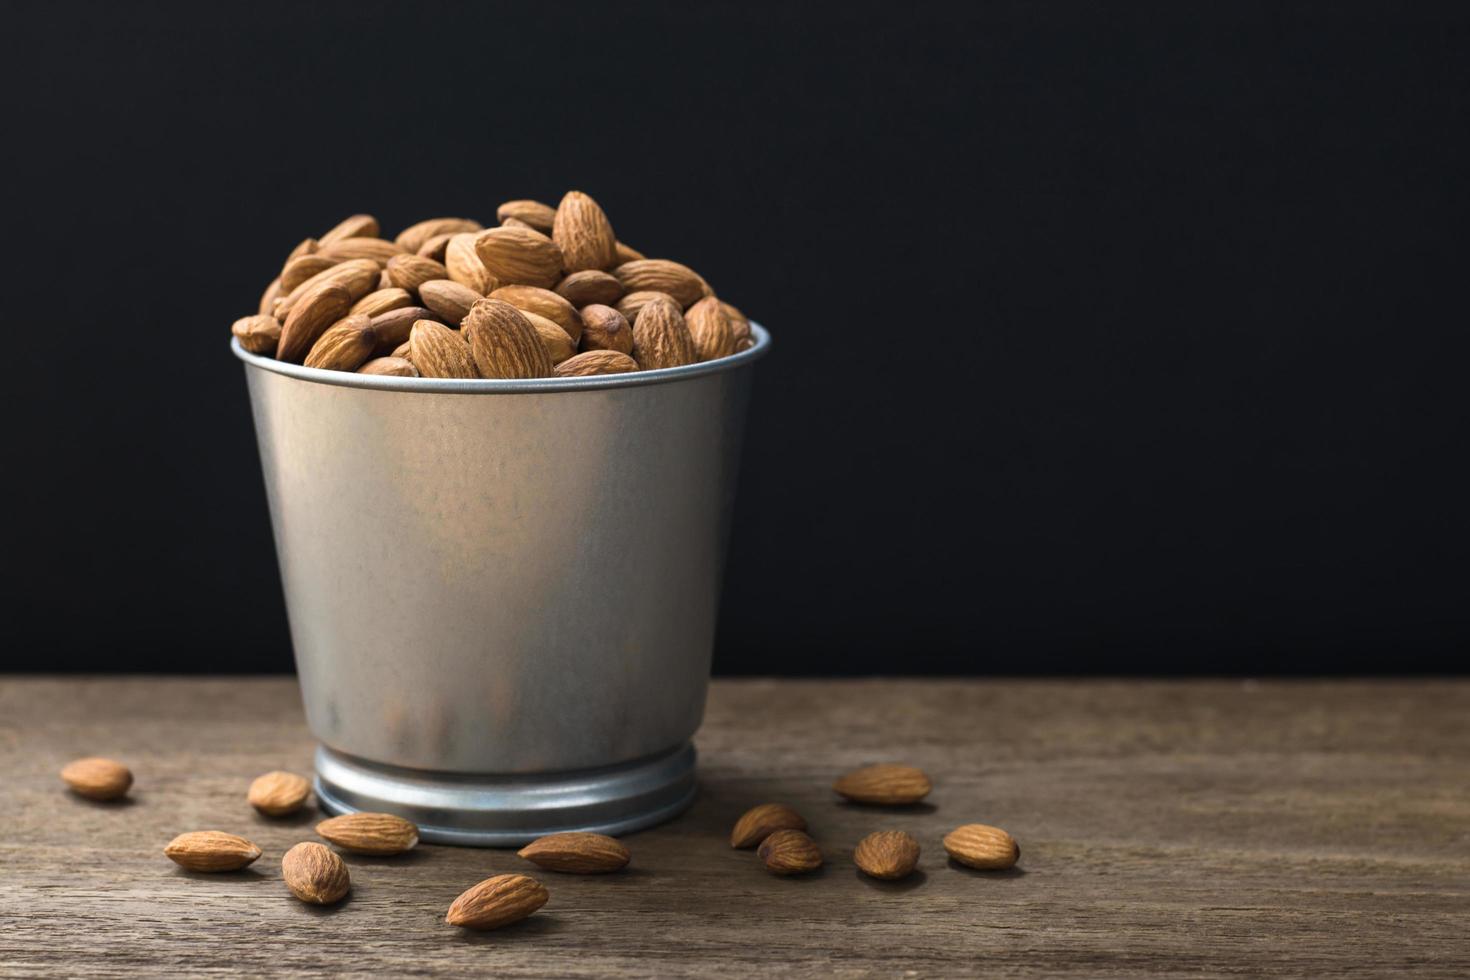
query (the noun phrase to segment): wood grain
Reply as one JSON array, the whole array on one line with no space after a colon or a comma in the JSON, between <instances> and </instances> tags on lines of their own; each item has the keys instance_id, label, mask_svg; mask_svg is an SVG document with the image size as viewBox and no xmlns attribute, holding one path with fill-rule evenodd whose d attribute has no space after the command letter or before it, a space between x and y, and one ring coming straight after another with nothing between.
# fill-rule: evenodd
<instances>
[{"instance_id":1,"label":"wood grain","mask_svg":"<svg viewBox=\"0 0 1470 980\"><path fill-rule=\"evenodd\" d=\"M678 822L625 838L634 858L626 873L588 879L536 870L510 852L424 846L404 858L348 857L354 892L340 907L310 908L290 898L280 879L280 856L295 842L313 839L314 813L273 822L246 804L249 781L272 768L307 772L312 751L292 679L172 679L0 680L0 797L8 829L0 843L0 976L62 976L373 974L392 976L958 976L1470 976L1470 682L722 681L714 685L700 744L702 796ZM792 880L768 876L752 853L728 848L729 827L744 808L761 801L788 801L806 815L829 860L821 874ZM550 903L531 920L498 933L465 934L441 922L448 904L469 884L504 871L531 872L550 888ZM872 761L912 761L936 778L930 803L915 809L874 809L840 803L827 787L838 772ZM213 828L247 835L267 852L254 867L231 875L194 875L170 865L160 850L177 832ZM970 872L946 862L938 839L954 825L974 820L1005 827L1021 842L1021 864L1009 873ZM903 883L872 882L854 870L850 849L872 829L907 829L922 843L921 873ZM55 773L70 757L109 754L130 764L137 779L127 803L93 803L68 794Z\"/></svg>"}]
</instances>

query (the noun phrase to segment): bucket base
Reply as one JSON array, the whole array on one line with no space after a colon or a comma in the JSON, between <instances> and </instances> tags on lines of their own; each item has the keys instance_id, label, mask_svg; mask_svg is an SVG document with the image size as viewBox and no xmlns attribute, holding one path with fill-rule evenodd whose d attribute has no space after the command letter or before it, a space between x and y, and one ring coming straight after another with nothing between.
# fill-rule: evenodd
<instances>
[{"instance_id":1,"label":"bucket base","mask_svg":"<svg viewBox=\"0 0 1470 980\"><path fill-rule=\"evenodd\" d=\"M655 825L678 815L692 803L695 793L695 749L688 742L671 752L629 764L606 768L542 775L496 777L427 772L371 764L320 746L317 750L315 788L321 808L333 814L364 811L393 813L415 822L425 843L494 847L520 846L544 835L569 831L591 831L615 836Z\"/></svg>"}]
</instances>

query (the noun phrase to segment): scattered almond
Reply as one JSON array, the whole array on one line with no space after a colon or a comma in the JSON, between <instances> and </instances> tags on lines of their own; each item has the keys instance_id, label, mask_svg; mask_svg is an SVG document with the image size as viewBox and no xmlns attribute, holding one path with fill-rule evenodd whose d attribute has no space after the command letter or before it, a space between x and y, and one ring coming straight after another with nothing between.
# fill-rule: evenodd
<instances>
[{"instance_id":1,"label":"scattered almond","mask_svg":"<svg viewBox=\"0 0 1470 980\"><path fill-rule=\"evenodd\" d=\"M970 867L985 870L1001 870L1012 867L1019 859L1020 849L1013 837L1003 829L981 824L968 824L956 828L943 838L943 845L952 859Z\"/></svg>"},{"instance_id":2,"label":"scattered almond","mask_svg":"<svg viewBox=\"0 0 1470 980\"><path fill-rule=\"evenodd\" d=\"M730 842L732 848L742 849L755 847L771 834L779 830L807 831L808 825L804 818L789 805L777 803L768 803L756 806L747 811L737 820L731 833Z\"/></svg>"},{"instance_id":3,"label":"scattered almond","mask_svg":"<svg viewBox=\"0 0 1470 980\"><path fill-rule=\"evenodd\" d=\"M361 812L341 815L321 822L315 827L317 835L350 852L377 855L390 855L405 852L416 846L419 840L418 829L414 824L398 816L384 813Z\"/></svg>"},{"instance_id":4,"label":"scattered almond","mask_svg":"<svg viewBox=\"0 0 1470 980\"><path fill-rule=\"evenodd\" d=\"M518 851L519 856L545 869L559 872L579 874L602 874L620 870L629 863L630 854L627 848L614 838L602 834L582 832L566 832L542 837Z\"/></svg>"},{"instance_id":5,"label":"scattered almond","mask_svg":"<svg viewBox=\"0 0 1470 980\"><path fill-rule=\"evenodd\" d=\"M857 846L854 852L854 861L858 868L871 877L888 880L901 879L911 874L917 865L921 850L917 841L909 834L903 831L880 831L868 835Z\"/></svg>"},{"instance_id":6,"label":"scattered almond","mask_svg":"<svg viewBox=\"0 0 1470 980\"><path fill-rule=\"evenodd\" d=\"M95 800L115 800L126 794L133 782L132 772L121 763L111 759L98 757L88 757L71 761L60 772L61 777L76 794Z\"/></svg>"},{"instance_id":7,"label":"scattered almond","mask_svg":"<svg viewBox=\"0 0 1470 980\"><path fill-rule=\"evenodd\" d=\"M533 878L518 874L502 874L484 880L465 891L451 904L445 920L448 924L466 928L483 930L499 928L524 919L542 907L549 898L546 888Z\"/></svg>"},{"instance_id":8,"label":"scattered almond","mask_svg":"<svg viewBox=\"0 0 1470 980\"><path fill-rule=\"evenodd\" d=\"M314 842L301 842L290 848L283 857L281 864L283 881L294 896L304 902L317 905L331 905L343 899L350 890L350 873L342 858L324 845Z\"/></svg>"},{"instance_id":9,"label":"scattered almond","mask_svg":"<svg viewBox=\"0 0 1470 980\"><path fill-rule=\"evenodd\" d=\"M248 866L261 856L261 850L245 838L219 831L196 831L182 834L173 839L164 849L164 854L177 864L191 871L212 873L234 871Z\"/></svg>"},{"instance_id":10,"label":"scattered almond","mask_svg":"<svg viewBox=\"0 0 1470 980\"><path fill-rule=\"evenodd\" d=\"M311 788L307 779L294 773L283 771L272 771L256 778L250 786L247 797L250 804L263 814L276 817L289 815L301 809L310 794Z\"/></svg>"},{"instance_id":11,"label":"scattered almond","mask_svg":"<svg viewBox=\"0 0 1470 980\"><path fill-rule=\"evenodd\" d=\"M924 798L932 788L931 780L923 771L911 766L891 764L877 764L858 769L841 776L832 787L838 794L853 802L880 805L902 805L916 803Z\"/></svg>"},{"instance_id":12,"label":"scattered almond","mask_svg":"<svg viewBox=\"0 0 1470 980\"><path fill-rule=\"evenodd\" d=\"M559 377L577 377L634 372L638 370L638 366L631 356L617 351L605 350L590 350L570 357L555 365L554 374Z\"/></svg>"},{"instance_id":13,"label":"scattered almond","mask_svg":"<svg viewBox=\"0 0 1470 980\"><path fill-rule=\"evenodd\" d=\"M820 849L812 838L800 830L784 829L773 832L762 841L757 850L757 854L770 872L780 875L793 875L814 871L822 865L822 857Z\"/></svg>"}]
</instances>

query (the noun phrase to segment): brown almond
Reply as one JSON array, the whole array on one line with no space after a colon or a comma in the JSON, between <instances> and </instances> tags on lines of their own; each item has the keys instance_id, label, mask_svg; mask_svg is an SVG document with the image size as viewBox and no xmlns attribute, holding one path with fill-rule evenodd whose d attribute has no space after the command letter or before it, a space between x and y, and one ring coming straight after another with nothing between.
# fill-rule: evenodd
<instances>
[{"instance_id":1,"label":"brown almond","mask_svg":"<svg viewBox=\"0 0 1470 980\"><path fill-rule=\"evenodd\" d=\"M239 319L232 325L231 332L238 340L242 348L251 353L266 356L274 356L281 333L281 324L271 315L253 315Z\"/></svg>"},{"instance_id":2,"label":"brown almond","mask_svg":"<svg viewBox=\"0 0 1470 980\"><path fill-rule=\"evenodd\" d=\"M439 235L476 232L482 229L482 224L471 219L452 217L431 218L415 223L399 233L393 242L401 249L410 253L418 253L426 242Z\"/></svg>"},{"instance_id":3,"label":"brown almond","mask_svg":"<svg viewBox=\"0 0 1470 980\"><path fill-rule=\"evenodd\" d=\"M368 259L354 259L339 263L321 272L302 283L286 295L274 314L284 323L297 302L306 294L324 283L333 282L348 290L352 303L380 287L381 269L375 261Z\"/></svg>"},{"instance_id":4,"label":"brown almond","mask_svg":"<svg viewBox=\"0 0 1470 980\"><path fill-rule=\"evenodd\" d=\"M409 360L411 353L411 343L406 341L393 350L390 356L397 359Z\"/></svg>"},{"instance_id":5,"label":"brown almond","mask_svg":"<svg viewBox=\"0 0 1470 980\"><path fill-rule=\"evenodd\" d=\"M943 845L951 858L960 863L980 870L1003 870L1011 867L1019 860L1020 849L1013 837L1003 829L981 824L967 824L956 828L943 838Z\"/></svg>"},{"instance_id":6,"label":"brown almond","mask_svg":"<svg viewBox=\"0 0 1470 980\"><path fill-rule=\"evenodd\" d=\"M599 874L619 871L629 863L630 853L624 845L612 837L596 833L568 832L541 837L519 851L517 855L547 870L577 874Z\"/></svg>"},{"instance_id":7,"label":"brown almond","mask_svg":"<svg viewBox=\"0 0 1470 980\"><path fill-rule=\"evenodd\" d=\"M560 250L550 239L536 231L501 226L478 233L475 239L475 251L488 273L502 285L519 284L549 288L561 279L562 258Z\"/></svg>"},{"instance_id":8,"label":"brown almond","mask_svg":"<svg viewBox=\"0 0 1470 980\"><path fill-rule=\"evenodd\" d=\"M536 230L546 234L551 234L554 227L556 209L539 201L531 200L513 200L501 204L497 209L497 220L503 223L508 219L513 218Z\"/></svg>"},{"instance_id":9,"label":"brown almond","mask_svg":"<svg viewBox=\"0 0 1470 980\"><path fill-rule=\"evenodd\" d=\"M271 281L263 292L258 303L257 312L261 315L274 315L275 308L283 293L279 277Z\"/></svg>"},{"instance_id":10,"label":"brown almond","mask_svg":"<svg viewBox=\"0 0 1470 980\"><path fill-rule=\"evenodd\" d=\"M361 812L341 815L318 823L315 829L319 836L349 852L377 855L391 855L405 852L416 846L419 840L418 828L411 822L395 815L383 813Z\"/></svg>"},{"instance_id":11,"label":"brown almond","mask_svg":"<svg viewBox=\"0 0 1470 980\"><path fill-rule=\"evenodd\" d=\"M577 377L626 373L638 371L637 363L628 355L614 350L590 350L575 355L555 365L554 374L559 377Z\"/></svg>"},{"instance_id":12,"label":"brown almond","mask_svg":"<svg viewBox=\"0 0 1470 980\"><path fill-rule=\"evenodd\" d=\"M804 818L790 806L778 803L769 803L756 806L745 812L736 822L731 832L730 843L732 848L742 849L755 847L771 834L779 830L790 830L807 831L808 825Z\"/></svg>"},{"instance_id":13,"label":"brown almond","mask_svg":"<svg viewBox=\"0 0 1470 980\"><path fill-rule=\"evenodd\" d=\"M706 294L707 286L702 278L691 269L677 262L660 259L644 259L626 262L613 269L613 273L619 280L627 292L650 291L664 292L674 297L682 309L696 302Z\"/></svg>"},{"instance_id":14,"label":"brown almond","mask_svg":"<svg viewBox=\"0 0 1470 980\"><path fill-rule=\"evenodd\" d=\"M310 254L296 257L289 260L282 269L280 277L281 286L288 294L303 283L322 272L339 264L339 260L317 254Z\"/></svg>"},{"instance_id":15,"label":"brown almond","mask_svg":"<svg viewBox=\"0 0 1470 980\"><path fill-rule=\"evenodd\" d=\"M358 237L375 238L380 236L379 222L373 216L365 214L357 214L344 219L319 238L319 247L324 247L341 240Z\"/></svg>"},{"instance_id":16,"label":"brown almond","mask_svg":"<svg viewBox=\"0 0 1470 980\"><path fill-rule=\"evenodd\" d=\"M712 295L695 302L684 314L700 361L709 361L725 357L735 353L736 337L719 300Z\"/></svg>"},{"instance_id":17,"label":"brown almond","mask_svg":"<svg viewBox=\"0 0 1470 980\"><path fill-rule=\"evenodd\" d=\"M631 326L623 315L611 307L598 304L592 304L579 311L584 328L578 345L582 351L605 350L631 354L633 342Z\"/></svg>"},{"instance_id":18,"label":"brown almond","mask_svg":"<svg viewBox=\"0 0 1470 980\"><path fill-rule=\"evenodd\" d=\"M476 233L462 233L452 236L446 248L444 262L450 279L486 295L500 285L484 266L475 249Z\"/></svg>"},{"instance_id":19,"label":"brown almond","mask_svg":"<svg viewBox=\"0 0 1470 980\"><path fill-rule=\"evenodd\" d=\"M304 902L316 905L331 905L343 899L350 890L350 875L347 866L340 856L325 846L315 842L301 842L290 848L282 858L281 866L283 881L294 896Z\"/></svg>"},{"instance_id":20,"label":"brown almond","mask_svg":"<svg viewBox=\"0 0 1470 980\"><path fill-rule=\"evenodd\" d=\"M384 356L371 359L356 371L360 374L381 376L404 377L420 377L419 373L410 360L401 357L389 356Z\"/></svg>"},{"instance_id":21,"label":"brown almond","mask_svg":"<svg viewBox=\"0 0 1470 980\"><path fill-rule=\"evenodd\" d=\"M369 293L357 301L349 310L349 315L363 314L372 318L393 310L405 308L413 304L413 297L407 290L397 287L390 287Z\"/></svg>"},{"instance_id":22,"label":"brown almond","mask_svg":"<svg viewBox=\"0 0 1470 980\"><path fill-rule=\"evenodd\" d=\"M449 241L460 232L451 232L433 236L424 242L415 253L420 256L443 262Z\"/></svg>"},{"instance_id":23,"label":"brown almond","mask_svg":"<svg viewBox=\"0 0 1470 980\"><path fill-rule=\"evenodd\" d=\"M921 851L919 844L910 834L902 831L879 831L868 835L857 846L854 852L854 863L866 874L877 879L894 880L906 877L913 872L918 862Z\"/></svg>"},{"instance_id":24,"label":"brown almond","mask_svg":"<svg viewBox=\"0 0 1470 980\"><path fill-rule=\"evenodd\" d=\"M464 320L462 327L481 377L510 379L547 377L553 375L553 364L537 330L518 309L502 300L488 298L476 303ZM413 361L423 370L416 355Z\"/></svg>"},{"instance_id":25,"label":"brown almond","mask_svg":"<svg viewBox=\"0 0 1470 980\"><path fill-rule=\"evenodd\" d=\"M615 305L616 310L621 313L630 325L636 322L637 316L643 307L649 303L661 298L678 305L676 301L669 294L657 291L644 290L625 294L619 299Z\"/></svg>"},{"instance_id":26,"label":"brown almond","mask_svg":"<svg viewBox=\"0 0 1470 980\"><path fill-rule=\"evenodd\" d=\"M436 321L422 319L413 324L409 342L409 358L422 377L471 379L479 376L468 344L461 334Z\"/></svg>"},{"instance_id":27,"label":"brown almond","mask_svg":"<svg viewBox=\"0 0 1470 980\"><path fill-rule=\"evenodd\" d=\"M61 771L60 776L74 792L86 798L105 801L118 799L127 793L133 782L133 776L129 769L121 763L111 759L99 757L86 757L69 762Z\"/></svg>"},{"instance_id":28,"label":"brown almond","mask_svg":"<svg viewBox=\"0 0 1470 980\"><path fill-rule=\"evenodd\" d=\"M515 217L511 216L503 220L500 224L501 227L522 228L530 230L538 230L530 224Z\"/></svg>"},{"instance_id":29,"label":"brown almond","mask_svg":"<svg viewBox=\"0 0 1470 980\"><path fill-rule=\"evenodd\" d=\"M450 906L445 920L448 924L465 928L483 930L499 928L524 919L545 905L549 896L546 888L533 878L518 874L502 874L482 881L463 892Z\"/></svg>"},{"instance_id":30,"label":"brown almond","mask_svg":"<svg viewBox=\"0 0 1470 980\"><path fill-rule=\"evenodd\" d=\"M907 765L877 764L858 769L841 776L833 785L834 791L852 802L881 805L903 805L917 803L932 790L932 781L922 770Z\"/></svg>"},{"instance_id":31,"label":"brown almond","mask_svg":"<svg viewBox=\"0 0 1470 980\"><path fill-rule=\"evenodd\" d=\"M369 259L376 262L381 266L404 252L399 246L378 238L357 237L342 240L323 247L315 254L319 257L326 257L341 261L356 259Z\"/></svg>"},{"instance_id":32,"label":"brown almond","mask_svg":"<svg viewBox=\"0 0 1470 980\"><path fill-rule=\"evenodd\" d=\"M389 261L384 269L390 280L396 286L416 295L420 286L427 281L448 279L448 272L444 265L431 259L409 254L402 254Z\"/></svg>"},{"instance_id":33,"label":"brown almond","mask_svg":"<svg viewBox=\"0 0 1470 980\"><path fill-rule=\"evenodd\" d=\"M646 257L643 253L619 241L616 243L615 250L616 259L614 264L619 265L633 261L644 260Z\"/></svg>"},{"instance_id":34,"label":"brown almond","mask_svg":"<svg viewBox=\"0 0 1470 980\"><path fill-rule=\"evenodd\" d=\"M616 277L604 271L598 270L583 270L570 274L557 284L554 291L564 298L576 309L595 304L611 306L623 295L622 285Z\"/></svg>"},{"instance_id":35,"label":"brown almond","mask_svg":"<svg viewBox=\"0 0 1470 980\"><path fill-rule=\"evenodd\" d=\"M300 811L311 792L310 783L300 775L285 771L272 771L257 777L249 787L247 799L254 808L265 815L275 817L284 816Z\"/></svg>"},{"instance_id":36,"label":"brown almond","mask_svg":"<svg viewBox=\"0 0 1470 980\"><path fill-rule=\"evenodd\" d=\"M373 329L378 341L375 353L382 355L391 354L398 355L395 348L408 342L412 327L418 320L434 320L435 314L426 307L408 306L389 311L375 316L372 321Z\"/></svg>"},{"instance_id":37,"label":"brown almond","mask_svg":"<svg viewBox=\"0 0 1470 980\"><path fill-rule=\"evenodd\" d=\"M738 340L736 344L736 353L753 348L755 344L753 337L746 337Z\"/></svg>"},{"instance_id":38,"label":"brown almond","mask_svg":"<svg viewBox=\"0 0 1470 980\"><path fill-rule=\"evenodd\" d=\"M282 361L300 363L321 335L333 324L345 316L353 301L353 296L345 287L335 282L325 281L308 291L297 301L283 325L276 357Z\"/></svg>"},{"instance_id":39,"label":"brown almond","mask_svg":"<svg viewBox=\"0 0 1470 980\"><path fill-rule=\"evenodd\" d=\"M665 298L650 302L642 307L633 326L633 346L632 355L642 371L675 367L695 363L697 356L692 337L681 313L673 301Z\"/></svg>"},{"instance_id":40,"label":"brown almond","mask_svg":"<svg viewBox=\"0 0 1470 980\"><path fill-rule=\"evenodd\" d=\"M164 849L165 855L177 864L191 871L212 873L236 871L249 865L259 858L262 852L257 846L244 838L220 831L200 831L181 834L173 839Z\"/></svg>"},{"instance_id":41,"label":"brown almond","mask_svg":"<svg viewBox=\"0 0 1470 980\"><path fill-rule=\"evenodd\" d=\"M287 256L287 261L302 255L314 254L319 248L319 243L317 239L309 237L300 242Z\"/></svg>"},{"instance_id":42,"label":"brown almond","mask_svg":"<svg viewBox=\"0 0 1470 980\"><path fill-rule=\"evenodd\" d=\"M756 852L768 870L777 875L793 875L814 871L822 865L822 854L815 841L804 832L792 829L774 831L762 841Z\"/></svg>"},{"instance_id":43,"label":"brown almond","mask_svg":"<svg viewBox=\"0 0 1470 980\"><path fill-rule=\"evenodd\" d=\"M325 370L354 371L371 357L378 341L372 329L370 316L359 314L345 317L335 323L324 332L313 345L304 362L304 366Z\"/></svg>"},{"instance_id":44,"label":"brown almond","mask_svg":"<svg viewBox=\"0 0 1470 980\"><path fill-rule=\"evenodd\" d=\"M738 308L727 302L721 301L721 305L732 328L737 344L742 340L753 339L748 318Z\"/></svg>"},{"instance_id":45,"label":"brown almond","mask_svg":"<svg viewBox=\"0 0 1470 980\"><path fill-rule=\"evenodd\" d=\"M491 298L500 299L524 311L535 313L556 323L570 336L574 343L580 338L583 328L581 317L577 310L567 299L555 292L542 288L524 285L510 285L501 287L490 294Z\"/></svg>"},{"instance_id":46,"label":"brown almond","mask_svg":"<svg viewBox=\"0 0 1470 980\"><path fill-rule=\"evenodd\" d=\"M563 328L554 322L531 311L521 310L521 314L535 329L547 351L553 366L567 360L576 353L576 346Z\"/></svg>"},{"instance_id":47,"label":"brown almond","mask_svg":"<svg viewBox=\"0 0 1470 980\"><path fill-rule=\"evenodd\" d=\"M616 263L616 237L604 211L591 196L576 190L566 192L559 204L553 220L552 239L562 252L564 270L568 273L594 269L600 270Z\"/></svg>"},{"instance_id":48,"label":"brown almond","mask_svg":"<svg viewBox=\"0 0 1470 980\"><path fill-rule=\"evenodd\" d=\"M423 305L432 311L443 322L453 327L457 328L473 305L484 297L469 287L448 279L425 281L419 288L419 295Z\"/></svg>"}]
</instances>

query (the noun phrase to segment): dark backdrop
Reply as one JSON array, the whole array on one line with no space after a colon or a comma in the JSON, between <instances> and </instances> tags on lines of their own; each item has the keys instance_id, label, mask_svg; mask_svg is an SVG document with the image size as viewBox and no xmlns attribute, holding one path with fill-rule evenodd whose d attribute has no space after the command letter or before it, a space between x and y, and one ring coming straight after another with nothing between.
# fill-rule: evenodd
<instances>
[{"instance_id":1,"label":"dark backdrop","mask_svg":"<svg viewBox=\"0 0 1470 980\"><path fill-rule=\"evenodd\" d=\"M716 659L723 672L1179 672L1458 671L1469 636L1465 369L1470 18L1464 5L1188 4L497 5L358 2L333 5L8 4L5 44L7 523L8 668L267 671L290 667L290 650L242 373L227 347L229 322L252 309L289 248L355 210L375 212L390 233L420 217L459 213L491 221L498 201L585 189L601 201L627 242L689 263L776 335L775 352L759 366Z\"/></svg>"}]
</instances>

